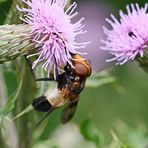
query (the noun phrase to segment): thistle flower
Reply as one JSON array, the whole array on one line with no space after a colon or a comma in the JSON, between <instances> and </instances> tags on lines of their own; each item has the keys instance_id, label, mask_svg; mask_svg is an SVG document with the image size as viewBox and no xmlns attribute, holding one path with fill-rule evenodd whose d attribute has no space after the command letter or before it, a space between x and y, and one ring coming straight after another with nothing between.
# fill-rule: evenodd
<instances>
[{"instance_id":1,"label":"thistle flower","mask_svg":"<svg viewBox=\"0 0 148 148\"><path fill-rule=\"evenodd\" d=\"M33 63L32 68L34 68L37 64L42 63L43 63L42 67L50 73L51 70L55 71L54 72L54 77L56 77L56 72L57 68L59 70L61 66L65 65L67 62L71 65L72 65L71 60L72 59L71 54L77 54L75 53L84 54L77 51L75 50L80 48L84 48L87 43L79 43L75 42L75 39L77 35L85 33L83 30L84 25L82 25L82 21L84 18L81 19L75 23L72 23L72 18L76 16L78 12L74 12L75 9L77 5L75 2L65 11L64 10L67 0L23 0L23 2L29 7L27 8L18 8L18 11L19 10L25 13L25 14L22 19L23 21L31 26L31 30L29 34L26 36L32 36L32 41L36 42L36 47L38 47L38 51L34 54L29 55L28 57L38 55L38 57Z\"/></svg>"},{"instance_id":2,"label":"thistle flower","mask_svg":"<svg viewBox=\"0 0 148 148\"><path fill-rule=\"evenodd\" d=\"M133 60L139 57L143 58L146 50L148 47L148 4L147 2L144 7L140 8L138 4L135 4L127 5L126 10L127 8L127 14L123 13L120 9L119 16L120 14L120 21L117 20L114 15L111 14L111 19L108 19L107 17L106 21L110 24L112 28L111 30L104 27L104 33L106 34L107 38L104 42L104 40L101 41L104 43L104 47L101 48L108 51L115 57L107 60L108 62L112 61L116 61L116 64L120 64L121 65L130 60Z\"/></svg>"}]
</instances>

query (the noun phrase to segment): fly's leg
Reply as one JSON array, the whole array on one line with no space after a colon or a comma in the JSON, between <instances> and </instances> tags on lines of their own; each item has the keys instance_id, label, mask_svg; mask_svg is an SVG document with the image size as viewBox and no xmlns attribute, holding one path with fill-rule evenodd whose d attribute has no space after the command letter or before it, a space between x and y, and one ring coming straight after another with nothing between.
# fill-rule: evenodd
<instances>
[{"instance_id":1,"label":"fly's leg","mask_svg":"<svg viewBox=\"0 0 148 148\"><path fill-rule=\"evenodd\" d=\"M54 81L54 78L37 78L33 69L32 70L32 65L30 61L28 60L27 56L24 56L30 68L31 73L35 81Z\"/></svg>"},{"instance_id":2,"label":"fly's leg","mask_svg":"<svg viewBox=\"0 0 148 148\"><path fill-rule=\"evenodd\" d=\"M53 55L54 57L54 59L56 67L56 79L58 82L58 75L59 77L58 68L57 62L55 56L56 55Z\"/></svg>"}]
</instances>

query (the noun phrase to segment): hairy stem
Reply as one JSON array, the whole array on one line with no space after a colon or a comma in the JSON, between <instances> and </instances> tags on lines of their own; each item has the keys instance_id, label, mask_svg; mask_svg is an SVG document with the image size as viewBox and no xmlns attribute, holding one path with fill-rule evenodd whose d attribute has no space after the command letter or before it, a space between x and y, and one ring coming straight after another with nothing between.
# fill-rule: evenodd
<instances>
[{"instance_id":1,"label":"hairy stem","mask_svg":"<svg viewBox=\"0 0 148 148\"><path fill-rule=\"evenodd\" d=\"M22 23L21 19L20 18L23 14L22 12L18 11L16 7L17 5L20 7L26 7L25 2L24 4L23 0L12 0L11 3L11 7L9 11L5 20L4 24L10 24L8 25L6 25L0 26L0 63L1 63L12 60L19 56L26 54L35 48L34 43L31 42L31 37L27 37L22 34L29 34L30 30L31 30L29 25L21 24ZM14 25L15 24L19 24L21 25ZM11 24L13 24L13 25L9 25Z\"/></svg>"},{"instance_id":2,"label":"hairy stem","mask_svg":"<svg viewBox=\"0 0 148 148\"><path fill-rule=\"evenodd\" d=\"M31 36L27 36L24 34L29 34L30 30L31 30L29 25L21 24L19 25L6 25L0 26L0 63L6 62L7 61L12 60L19 56L27 54L33 50L35 49L35 46L33 41L32 43Z\"/></svg>"}]
</instances>

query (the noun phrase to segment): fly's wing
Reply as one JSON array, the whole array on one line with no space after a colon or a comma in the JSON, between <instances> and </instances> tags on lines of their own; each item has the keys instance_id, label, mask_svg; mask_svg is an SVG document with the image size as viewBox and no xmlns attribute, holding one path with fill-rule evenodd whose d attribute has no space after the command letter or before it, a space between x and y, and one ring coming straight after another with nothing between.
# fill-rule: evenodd
<instances>
[{"instance_id":1,"label":"fly's wing","mask_svg":"<svg viewBox=\"0 0 148 148\"><path fill-rule=\"evenodd\" d=\"M39 126L46 118L47 116L48 118L48 116L55 108L53 106L47 111L49 112L46 112L42 118L37 122L33 128L35 128Z\"/></svg>"},{"instance_id":2,"label":"fly's wing","mask_svg":"<svg viewBox=\"0 0 148 148\"><path fill-rule=\"evenodd\" d=\"M61 114L61 123L64 124L70 121L74 115L74 114L76 110L79 98L77 98L76 101L70 102L65 106Z\"/></svg>"},{"instance_id":3,"label":"fly's wing","mask_svg":"<svg viewBox=\"0 0 148 148\"><path fill-rule=\"evenodd\" d=\"M44 96L40 96L42 97L39 97L33 100L32 105L34 108L36 110L40 112L46 112L42 118L37 122L33 128L35 128L39 126L44 120L55 108L47 99L48 98Z\"/></svg>"}]
</instances>

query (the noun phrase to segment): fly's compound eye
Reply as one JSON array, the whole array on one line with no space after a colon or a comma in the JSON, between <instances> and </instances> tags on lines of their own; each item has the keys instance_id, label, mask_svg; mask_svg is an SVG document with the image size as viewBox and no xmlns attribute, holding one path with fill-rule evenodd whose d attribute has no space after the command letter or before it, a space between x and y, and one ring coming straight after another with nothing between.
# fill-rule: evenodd
<instances>
[{"instance_id":1,"label":"fly's compound eye","mask_svg":"<svg viewBox=\"0 0 148 148\"><path fill-rule=\"evenodd\" d=\"M74 70L76 74L80 76L89 77L91 73L91 70L89 66L87 65L85 65L81 63L77 63L74 65L75 69Z\"/></svg>"},{"instance_id":2,"label":"fly's compound eye","mask_svg":"<svg viewBox=\"0 0 148 148\"><path fill-rule=\"evenodd\" d=\"M74 69L75 73L79 76L85 77L89 77L91 74L91 67L88 61L81 56L77 54L73 56L73 61Z\"/></svg>"},{"instance_id":3,"label":"fly's compound eye","mask_svg":"<svg viewBox=\"0 0 148 148\"><path fill-rule=\"evenodd\" d=\"M72 69L70 65L66 65L64 68L64 69L67 73L71 73L72 71Z\"/></svg>"}]
</instances>

